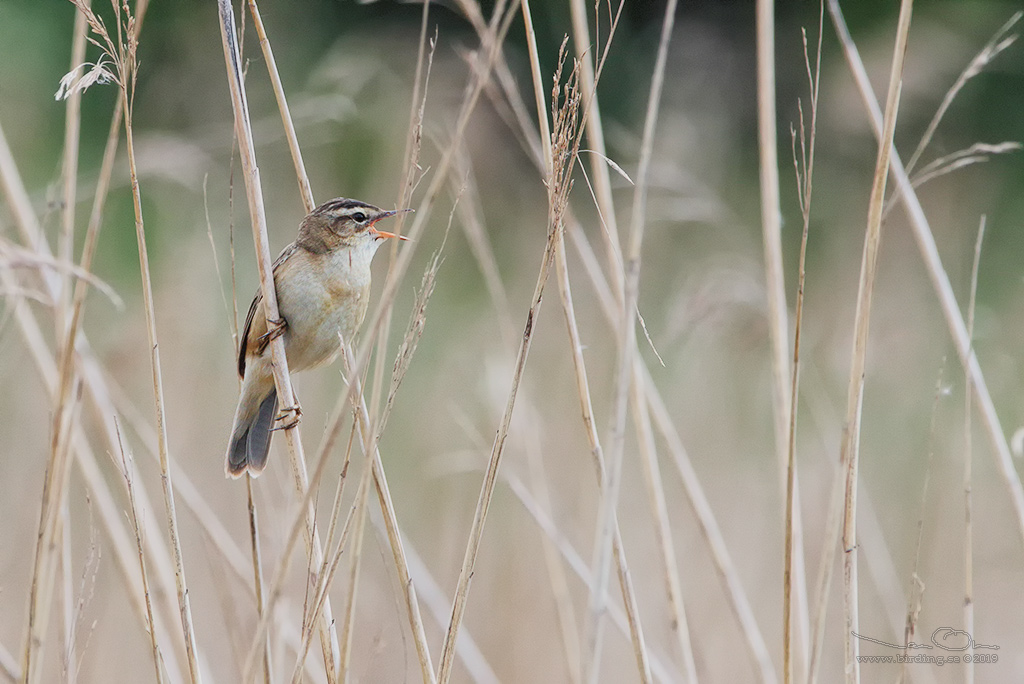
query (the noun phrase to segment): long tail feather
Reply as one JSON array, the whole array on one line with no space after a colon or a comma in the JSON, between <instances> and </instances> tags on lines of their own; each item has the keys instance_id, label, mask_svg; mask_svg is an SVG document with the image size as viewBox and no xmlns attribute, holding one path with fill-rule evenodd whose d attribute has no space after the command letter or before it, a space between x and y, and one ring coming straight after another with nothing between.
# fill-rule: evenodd
<instances>
[{"instance_id":1,"label":"long tail feather","mask_svg":"<svg viewBox=\"0 0 1024 684\"><path fill-rule=\"evenodd\" d=\"M258 410L252 412L250 407L244 406L241 399L236 416L235 425L227 455L226 471L229 477L238 478L247 472L254 477L259 475L265 467L267 461L271 436L271 431L277 411L277 398L276 389L271 388L270 392L259 403Z\"/></svg>"}]
</instances>

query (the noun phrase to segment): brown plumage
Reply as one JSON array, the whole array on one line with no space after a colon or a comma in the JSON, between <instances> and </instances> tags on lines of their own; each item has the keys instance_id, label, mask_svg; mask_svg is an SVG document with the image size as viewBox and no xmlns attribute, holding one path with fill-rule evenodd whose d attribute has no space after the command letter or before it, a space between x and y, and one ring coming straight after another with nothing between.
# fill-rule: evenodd
<instances>
[{"instance_id":1,"label":"brown plumage","mask_svg":"<svg viewBox=\"0 0 1024 684\"><path fill-rule=\"evenodd\" d=\"M370 263L382 239L397 236L374 229L375 222L396 214L356 200L338 198L320 205L302 221L296 241L285 248L272 265L281 321L279 325L268 325L260 290L253 299L239 343L238 368L242 386L227 454L226 472L235 479L247 472L256 477L265 467L273 424L277 416L277 396L269 347L272 336L283 335L289 370L295 372L324 365L334 361L340 350L340 338L349 342L363 320L368 306L370 285Z\"/></svg>"}]
</instances>

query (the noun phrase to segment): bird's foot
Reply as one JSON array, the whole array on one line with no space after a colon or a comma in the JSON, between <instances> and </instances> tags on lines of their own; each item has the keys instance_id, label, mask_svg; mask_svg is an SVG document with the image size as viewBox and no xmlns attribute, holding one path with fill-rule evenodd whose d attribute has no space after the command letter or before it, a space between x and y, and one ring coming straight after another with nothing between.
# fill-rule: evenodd
<instances>
[{"instance_id":1,"label":"bird's foot","mask_svg":"<svg viewBox=\"0 0 1024 684\"><path fill-rule=\"evenodd\" d=\"M288 326L286 319L283 316L277 319L267 319L267 323L268 327L267 332L260 336L259 341L260 345L265 347L271 341L283 335Z\"/></svg>"},{"instance_id":2,"label":"bird's foot","mask_svg":"<svg viewBox=\"0 0 1024 684\"><path fill-rule=\"evenodd\" d=\"M275 420L281 424L271 429L272 431L283 430L288 430L299 424L302 413L300 405L297 402L295 405L281 408Z\"/></svg>"}]
</instances>

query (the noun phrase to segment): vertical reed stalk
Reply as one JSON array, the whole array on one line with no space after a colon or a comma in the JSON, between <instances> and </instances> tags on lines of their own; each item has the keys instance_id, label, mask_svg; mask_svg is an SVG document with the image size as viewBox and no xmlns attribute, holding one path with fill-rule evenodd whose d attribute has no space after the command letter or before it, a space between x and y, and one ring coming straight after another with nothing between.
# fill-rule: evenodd
<instances>
[{"instance_id":1,"label":"vertical reed stalk","mask_svg":"<svg viewBox=\"0 0 1024 684\"><path fill-rule=\"evenodd\" d=\"M856 309L847 406L841 450L841 461L845 474L845 486L842 541L844 552L844 614L845 670L847 684L856 684L860 682L859 643L852 633L859 631L858 601L858 557L856 521L860 432L871 305L881 233L881 221L902 83L903 69L913 5L912 0L902 0L893 55L882 135L879 142L871 193Z\"/></svg>"},{"instance_id":2,"label":"vertical reed stalk","mask_svg":"<svg viewBox=\"0 0 1024 684\"><path fill-rule=\"evenodd\" d=\"M963 629L973 637L974 631L974 575L973 552L974 545L972 488L973 484L972 468L973 454L972 425L972 394L969 374L965 369L965 384L966 388L964 410L964 466L963 481L964 503L964 580ZM981 217L975 245L968 302L967 325L968 340L973 346L973 336L976 307L977 287L982 245L986 226L986 216ZM974 684L974 675L973 658L964 658L964 684ZM965 656L974 656L973 638L965 652Z\"/></svg>"},{"instance_id":3,"label":"vertical reed stalk","mask_svg":"<svg viewBox=\"0 0 1024 684\"><path fill-rule=\"evenodd\" d=\"M634 193L628 245L623 268L623 287L617 328L618 338L617 370L614 383L611 444L606 471L608 475L601 490L594 560L595 587L590 594L590 629L587 647L588 659L586 681L596 684L599 678L603 632L603 620L611 560L625 444L627 412L636 344L636 314L638 302L642 244L646 221L647 186L668 52L677 0L669 0L666 7L656 62L651 82ZM681 646L683 654L689 650Z\"/></svg>"},{"instance_id":4,"label":"vertical reed stalk","mask_svg":"<svg viewBox=\"0 0 1024 684\"><path fill-rule=\"evenodd\" d=\"M218 0L220 25L233 107L235 131L238 143L256 248L265 310L268 320L278 320L280 316L277 303L259 173L256 162L250 122L242 77L233 17L229 0ZM320 623L320 640L329 684L335 684L338 661L338 641L329 600L324 606ZM277 337L270 342L276 388L282 406L287 409L297 406L293 392L282 337ZM301 500L310 487L297 422L283 430L288 444L295 486ZM311 507L305 507L305 539L308 559L316 568L323 562L323 552L315 522L315 513Z\"/></svg>"}]
</instances>

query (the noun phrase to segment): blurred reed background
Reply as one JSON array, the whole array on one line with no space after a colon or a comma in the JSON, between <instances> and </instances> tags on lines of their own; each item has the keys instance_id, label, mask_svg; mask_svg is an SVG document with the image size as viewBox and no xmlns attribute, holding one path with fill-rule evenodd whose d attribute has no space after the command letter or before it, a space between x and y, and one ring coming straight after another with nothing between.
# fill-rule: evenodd
<instances>
[{"instance_id":1,"label":"blurred reed background","mask_svg":"<svg viewBox=\"0 0 1024 684\"><path fill-rule=\"evenodd\" d=\"M652 443L634 428L635 395L626 424L617 518L645 642L641 649L606 615L601 652L593 658L592 577L602 504L554 265L537 319L466 607L453 681L637 681L641 650L656 681L782 681L785 472L777 448L759 177L754 6L744 2L682 2L676 12L649 169L638 301L644 324L635 345L666 411L653 410ZM0 12L0 122L13 164L0 168L0 294L0 680L21 675L43 489L56 435L71 436L73 461L95 463L70 469L55 586L37 681L152 682L153 654L141 607L132 515L113 423L131 454L159 644L170 682L189 679L163 511L146 322L123 130L91 272L114 291L88 290L69 398L56 405L38 368L59 358L68 305L53 301L46 279L61 283L81 255L118 86L98 84L82 94L73 245L61 255L67 104L52 97L71 62L76 8L70 3L3 0ZM438 665L490 448L501 419L548 234L549 192L500 80L490 77L459 143L451 140L482 40L468 18L472 0L429 5L426 36L435 37L411 207L417 207L449 151L452 162L420 235L396 295L382 362L385 391L423 272L442 251L422 336L380 439L380 452L411 563L433 665ZM237 395L233 334L259 282L215 3L155 1L142 23L133 128L165 393L166 426L199 667L206 682L240 680L256 628L246 485L224 478L224 454ZM859 635L902 644L909 609L920 644L938 628L965 629L965 563L973 572L974 640L1000 648L997 663L906 666L912 682L1013 681L1024 677L1022 532L1008 484L976 406L965 412L966 376L899 200L884 219L867 357L859 463ZM878 144L826 9L802 320L796 457L808 605L795 604L794 680L808 671L807 625L814 615L817 569L826 545L829 495L839 462L864 230ZM388 207L398 205L416 77L422 4L309 1L260 5L317 202L344 195ZM593 140L583 137L571 197L565 263L604 458L614 455L622 329L603 306L620 278L606 256L610 217L600 217L590 186L607 173L621 244L627 247L645 118L666 2L625 1L597 90L609 165L594 163ZM979 222L986 216L977 279L974 345L1007 441L1024 422L1023 164L1009 145L973 150L968 164L927 181L917 192L965 319ZM957 77L1018 9L1017 2L918 2L911 30L894 144L906 163ZM346 679L373 682L417 681L422 673L388 539L367 521ZM784 279L792 335L802 222L789 128L811 114L801 28L807 31L813 67L819 4L786 2L776 8L777 108ZM939 125L917 168L976 144L1021 140L1024 64L1021 44L1009 44L964 85ZM305 209L251 16L244 16L244 64L272 256L293 239ZM544 95L549 101L563 35L575 52L569 1L531 4L534 33L515 14L501 57L537 136L529 41L535 38ZM283 436L276 436L267 472L253 484L266 582L279 565L298 507ZM301 543L269 625L270 681L291 681L310 591ZM883 107L899 3L871 0L842 8ZM344 383L341 363L295 377L304 446L311 462ZM845 655L842 562L837 554L817 681L841 681ZM727 585L679 474L686 456L732 564ZM314 499L325 541L349 433L346 422ZM586 4L590 60L602 54L619 2ZM23 185L54 260L26 240L14 180ZM346 546L330 593L339 633L352 583ZM354 446L338 526L351 514L365 460ZM329 682L315 634L305 664L305 681ZM965 548L964 454L970 454L973 544ZM860 663L863 681L891 681L901 674L898 664ZM375 261L374 303L380 297L391 259L384 248ZM672 564L651 507L663 496ZM612 613L621 614L622 597L614 570L608 587ZM379 408L372 360L365 393L373 415ZM895 655L900 651L861 640L860 655ZM682 598L672 607L665 574L678 577ZM645 476L651 448L660 467L660 485ZM116 21L108 3L94 2L112 32ZM737 599L751 611L746 629L736 617ZM29 313L43 335L26 337ZM972 439L965 439L965 413L973 415Z\"/></svg>"}]
</instances>

